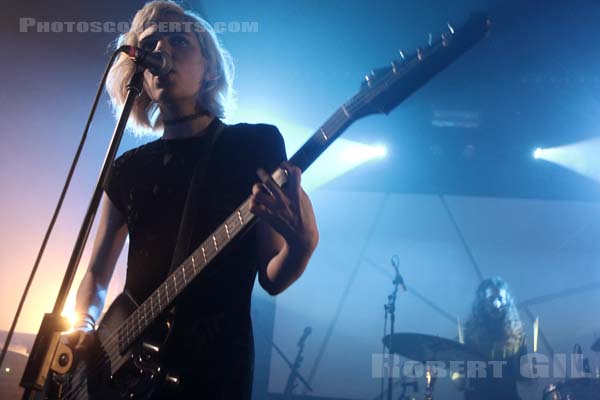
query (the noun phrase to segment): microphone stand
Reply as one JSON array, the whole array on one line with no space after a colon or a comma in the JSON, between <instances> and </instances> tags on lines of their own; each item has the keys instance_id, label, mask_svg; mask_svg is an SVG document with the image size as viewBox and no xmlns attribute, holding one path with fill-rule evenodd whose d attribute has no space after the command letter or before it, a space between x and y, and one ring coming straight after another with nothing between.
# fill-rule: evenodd
<instances>
[{"instance_id":1,"label":"microphone stand","mask_svg":"<svg viewBox=\"0 0 600 400\"><path fill-rule=\"evenodd\" d=\"M394 359L393 344L393 336L395 332L395 305L399 286L402 286L404 292L406 288L403 280L398 271L397 266L398 260L397 256L392 256L392 265L394 266L396 273L393 282L393 291L388 297L388 302L384 306L385 313L384 320L384 338L386 334L388 317L390 321L390 334L389 349L388 353L391 358L389 367L387 383L388 383L387 394L387 399L392 400L393 390L393 372L394 368L393 363ZM382 374L381 390L381 394L380 398L383 400L384 377Z\"/></svg>"},{"instance_id":2,"label":"microphone stand","mask_svg":"<svg viewBox=\"0 0 600 400\"><path fill-rule=\"evenodd\" d=\"M286 385L283 393L286 400L292 399L292 393L297 386L295 382L297 378L301 378L298 371L303 361L303 352L306 340L311 331L311 327L306 327L298 343L298 352L295 359L294 363L290 365L290 371Z\"/></svg>"},{"instance_id":3,"label":"microphone stand","mask_svg":"<svg viewBox=\"0 0 600 400\"><path fill-rule=\"evenodd\" d=\"M104 184L110 173L110 168L114 160L136 97L141 94L143 82L143 67L136 65L136 70L127 85L128 94L120 117L114 130L93 195L79 231L52 313L45 314L28 359L20 384L24 389L23 400L33 399L36 391L40 391L44 388L50 368L67 371L72 364L72 352L65 346L60 346L60 339L61 333L67 330L69 325L66 320L61 314L73 281L101 199Z\"/></svg>"},{"instance_id":4,"label":"microphone stand","mask_svg":"<svg viewBox=\"0 0 600 400\"><path fill-rule=\"evenodd\" d=\"M393 342L393 336L395 332L395 305L397 297L399 282L395 279L393 283L394 285L392 294L388 296L388 303L385 305L386 319L389 314L390 324L390 339L389 354L391 357L391 363L392 361L391 369L388 373L388 400L392 400L393 384L392 386L393 377L391 372L393 372L393 364L394 356L392 344Z\"/></svg>"}]
</instances>

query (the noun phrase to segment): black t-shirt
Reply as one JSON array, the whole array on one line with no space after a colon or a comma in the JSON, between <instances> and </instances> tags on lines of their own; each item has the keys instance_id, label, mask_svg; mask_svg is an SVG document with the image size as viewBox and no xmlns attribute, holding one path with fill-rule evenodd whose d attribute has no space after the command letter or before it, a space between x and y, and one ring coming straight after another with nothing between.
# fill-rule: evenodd
<instances>
[{"instance_id":1,"label":"black t-shirt","mask_svg":"<svg viewBox=\"0 0 600 400\"><path fill-rule=\"evenodd\" d=\"M196 395L198 391L198 379L202 376L214 390L219 391L219 383L232 385L238 375L240 387L246 385L252 366L252 331L250 317L250 297L257 271L256 260L256 239L254 230L250 230L243 237L235 239L196 279L177 301L175 325L167 359L179 373L193 377ZM192 174L205 147L210 145L213 136L209 133L200 137L168 140L158 139L127 152L115 161L105 190L110 199L126 218L129 235L129 253L125 289L141 304L167 277L176 243L180 223ZM198 247L251 193L251 186L258 181L256 171L259 167L271 172L286 158L283 138L275 126L262 124L225 125L212 148L205 175L206 182L200 187L209 188L201 196L203 210L194 224L189 254ZM215 118L206 131L211 132L221 122ZM211 392L213 396L222 396L217 392Z\"/></svg>"}]
</instances>

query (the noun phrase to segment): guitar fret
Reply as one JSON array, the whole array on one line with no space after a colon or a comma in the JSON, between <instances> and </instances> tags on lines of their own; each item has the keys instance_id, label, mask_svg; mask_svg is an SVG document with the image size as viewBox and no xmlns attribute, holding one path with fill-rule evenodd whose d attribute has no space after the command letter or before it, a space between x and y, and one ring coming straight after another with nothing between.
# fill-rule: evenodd
<instances>
[{"instance_id":1,"label":"guitar fret","mask_svg":"<svg viewBox=\"0 0 600 400\"><path fill-rule=\"evenodd\" d=\"M184 281L184 286L187 286L187 281L185 273L185 264L182 268L183 277Z\"/></svg>"},{"instance_id":2,"label":"guitar fret","mask_svg":"<svg viewBox=\"0 0 600 400\"><path fill-rule=\"evenodd\" d=\"M347 110L345 105L341 105L343 106L341 108L343 112L347 118L350 118L350 114Z\"/></svg>"},{"instance_id":3,"label":"guitar fret","mask_svg":"<svg viewBox=\"0 0 600 400\"><path fill-rule=\"evenodd\" d=\"M201 247L202 250L204 261L205 266L207 264L207 260L206 253L204 246Z\"/></svg>"},{"instance_id":4,"label":"guitar fret","mask_svg":"<svg viewBox=\"0 0 600 400\"><path fill-rule=\"evenodd\" d=\"M228 240L230 240L230 236L229 229L227 223L224 224L224 225Z\"/></svg>"},{"instance_id":5,"label":"guitar fret","mask_svg":"<svg viewBox=\"0 0 600 400\"><path fill-rule=\"evenodd\" d=\"M235 226L234 222L231 217L231 216L232 215L228 216L224 223L225 226L226 224L226 231L230 233L235 230Z\"/></svg>"},{"instance_id":6,"label":"guitar fret","mask_svg":"<svg viewBox=\"0 0 600 400\"><path fill-rule=\"evenodd\" d=\"M191 257L192 265L194 273L194 277L196 274L196 270L195 259L193 255Z\"/></svg>"},{"instance_id":7,"label":"guitar fret","mask_svg":"<svg viewBox=\"0 0 600 400\"><path fill-rule=\"evenodd\" d=\"M329 140L329 139L324 129L322 128L321 127L320 132L325 142Z\"/></svg>"},{"instance_id":8,"label":"guitar fret","mask_svg":"<svg viewBox=\"0 0 600 400\"><path fill-rule=\"evenodd\" d=\"M242 227L244 223L242 217L240 210L239 208L237 211L237 213L240 223L240 224Z\"/></svg>"},{"instance_id":9,"label":"guitar fret","mask_svg":"<svg viewBox=\"0 0 600 400\"><path fill-rule=\"evenodd\" d=\"M218 250L218 246L217 241L214 233L212 236L212 237L215 249L216 249L217 252Z\"/></svg>"}]
</instances>

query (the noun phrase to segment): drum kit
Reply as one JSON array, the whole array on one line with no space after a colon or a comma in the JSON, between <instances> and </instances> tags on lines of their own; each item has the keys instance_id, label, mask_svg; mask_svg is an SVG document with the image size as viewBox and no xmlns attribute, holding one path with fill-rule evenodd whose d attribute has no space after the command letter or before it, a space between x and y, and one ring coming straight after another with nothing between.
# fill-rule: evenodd
<instances>
[{"instance_id":1,"label":"drum kit","mask_svg":"<svg viewBox=\"0 0 600 400\"><path fill-rule=\"evenodd\" d=\"M543 400L595 400L600 399L600 377L597 370L596 376L563 380L555 384L549 385L544 391ZM595 352L600 352L600 338L591 346L591 350Z\"/></svg>"},{"instance_id":2,"label":"drum kit","mask_svg":"<svg viewBox=\"0 0 600 400\"><path fill-rule=\"evenodd\" d=\"M440 368L446 368L453 364L462 363L464 364L472 360L481 360L482 358L477 352L458 342L440 337L423 334L413 333L396 333L391 335L387 335L383 338L383 342L391 354L397 354L406 358L423 364L423 374L414 374L413 376L422 375L425 379L425 399L429 400L433 400L433 390L436 379L440 374ZM406 389L403 390L399 398L401 400L410 398L405 396ZM456 374L449 374L451 378L455 381L459 378ZM406 385L402 385L404 389Z\"/></svg>"},{"instance_id":3,"label":"drum kit","mask_svg":"<svg viewBox=\"0 0 600 400\"><path fill-rule=\"evenodd\" d=\"M413 333L397 333L388 335L383 338L383 343L390 353L399 355L422 364L425 372L423 375L426 381L425 399L433 400L433 390L436 374L439 373L439 368L451 368L451 364L463 363L463 365L474 360L483 360L482 356L465 345L456 341L429 335ZM595 377L573 378L560 381L547 387L543 392L542 400L600 400L600 378L597 373ZM600 338L592 345L591 350L595 352L600 352ZM460 381L461 377L451 373L446 375L451 377L453 381ZM403 390L400 399L409 399L405 395L406 390ZM433 360L435 360L434 367L438 371L430 369ZM406 383L401 386L406 389Z\"/></svg>"}]
</instances>

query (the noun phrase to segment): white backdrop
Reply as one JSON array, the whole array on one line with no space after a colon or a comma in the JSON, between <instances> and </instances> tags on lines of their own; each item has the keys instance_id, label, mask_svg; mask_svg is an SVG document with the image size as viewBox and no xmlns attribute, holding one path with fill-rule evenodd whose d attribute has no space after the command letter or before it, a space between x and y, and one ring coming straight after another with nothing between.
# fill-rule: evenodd
<instances>
[{"instance_id":1,"label":"white backdrop","mask_svg":"<svg viewBox=\"0 0 600 400\"><path fill-rule=\"evenodd\" d=\"M371 377L371 354L380 352L383 326L383 306L392 288L393 269L389 260L394 253L400 257L400 269L409 291L398 296L396 332L418 332L453 339L457 338L456 317L467 318L479 278L451 218L462 234L483 276L500 275L508 282L518 303L527 334L527 346L532 349L532 318L539 317L541 330L540 351L549 352L546 342L554 352L569 352L577 341L596 367L599 361L589 349L594 340L600 336L600 320L597 309L600 304L600 273L598 269L600 254L600 204L516 199L480 198L398 194L316 191L311 194L319 222L321 242L304 276L276 300L275 341L292 361L297 351L297 342L305 326L312 326L312 333L307 340L301 374L310 381L317 395L348 398L369 399L378 396L380 381ZM273 354L269 390L280 393L286 385L288 369L277 354ZM438 382L437 394L443 398L461 398L448 380ZM547 381L523 387L524 398L541 399L541 392Z\"/></svg>"}]
</instances>

